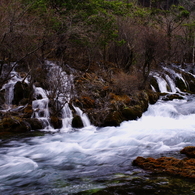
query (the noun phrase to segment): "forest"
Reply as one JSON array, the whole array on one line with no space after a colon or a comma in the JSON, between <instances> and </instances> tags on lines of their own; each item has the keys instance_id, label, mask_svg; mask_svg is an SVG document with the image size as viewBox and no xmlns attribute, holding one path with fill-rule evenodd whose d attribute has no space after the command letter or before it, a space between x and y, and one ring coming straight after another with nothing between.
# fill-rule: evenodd
<instances>
[{"instance_id":1,"label":"forest","mask_svg":"<svg viewBox=\"0 0 195 195\"><path fill-rule=\"evenodd\" d=\"M62 64L67 64L78 69L86 71L116 67L126 74L130 74L141 70L144 79L147 77L151 67L163 63L173 63L194 62L194 53L195 39L194 26L195 8L194 1L180 0L182 1L167 1L159 0L151 1L119 0L85 0L81 1L77 0L21 0L17 1L13 0L6 1L2 0L0 4L0 18L1 22L0 33L0 41L1 45L0 52L0 61L1 59L0 73L1 77L0 86L4 84L9 75L2 73L3 65L13 62L24 65L35 78L37 76L32 72L41 69L45 59L57 61ZM147 3L151 5L148 7L142 6Z\"/></svg>"},{"instance_id":2,"label":"forest","mask_svg":"<svg viewBox=\"0 0 195 195\"><path fill-rule=\"evenodd\" d=\"M153 103L157 101L159 94L153 94L150 90L151 79L150 74L152 70L158 70L161 65L168 66L172 64L194 64L195 58L195 2L184 0L173 1L163 0L81 0L1 0L0 5L0 89L12 78L12 71L17 70L23 78L22 82L17 84L19 89L15 89L12 104L18 106L22 105L28 108L29 116L33 113L32 107L33 95L33 86L38 86L48 91L51 120L56 129L60 127L61 108L67 103L67 88L63 88L62 72L51 72L47 65L47 61L54 62L70 75L74 71L74 86L70 102L79 107L88 114L93 124L98 126L119 125L122 121L135 119L147 110L148 102ZM6 109L4 90L0 90L0 109ZM64 95L60 106L56 106L59 102L59 93ZM29 78L28 87L23 83ZM2 118L6 117L1 113Z\"/></svg>"}]
</instances>

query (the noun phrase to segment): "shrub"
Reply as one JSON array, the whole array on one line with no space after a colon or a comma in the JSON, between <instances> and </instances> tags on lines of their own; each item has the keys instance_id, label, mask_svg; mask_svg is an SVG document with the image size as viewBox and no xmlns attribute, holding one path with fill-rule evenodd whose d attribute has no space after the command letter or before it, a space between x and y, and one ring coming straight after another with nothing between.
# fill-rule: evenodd
<instances>
[{"instance_id":1,"label":"shrub","mask_svg":"<svg viewBox=\"0 0 195 195\"><path fill-rule=\"evenodd\" d=\"M142 80L138 73L133 74L129 74L122 72L119 73L112 76L114 77L112 78L113 82L113 89L116 94L127 94L131 95L134 92L138 90L141 84Z\"/></svg>"}]
</instances>

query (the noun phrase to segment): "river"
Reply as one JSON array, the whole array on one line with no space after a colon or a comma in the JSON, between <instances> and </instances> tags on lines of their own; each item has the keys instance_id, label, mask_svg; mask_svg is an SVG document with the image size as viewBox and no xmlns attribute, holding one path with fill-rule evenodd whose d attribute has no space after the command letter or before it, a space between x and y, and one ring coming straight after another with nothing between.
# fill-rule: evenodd
<instances>
[{"instance_id":1,"label":"river","mask_svg":"<svg viewBox=\"0 0 195 195\"><path fill-rule=\"evenodd\" d=\"M148 156L157 157L167 155L180 157L179 150L186 146L195 144L195 96L190 95L181 100L166 101L160 100L155 105L149 105L148 109L139 120L123 122L119 127L113 127L97 128L91 125L81 129L70 129L67 133L67 129L61 129L56 132L48 132L45 136L15 139L0 142L0 194L5 195L23 195L28 194L37 195L54 194L56 195L73 194L88 190L97 189L103 189L109 186L121 186L121 183L112 183L116 178L125 177L129 180L144 174L141 169L132 166L132 161L138 156Z\"/></svg>"},{"instance_id":2,"label":"river","mask_svg":"<svg viewBox=\"0 0 195 195\"><path fill-rule=\"evenodd\" d=\"M65 104L63 112L63 128L55 130L49 125L48 98L45 91L39 87L35 88L35 95L43 97L32 102L34 112L33 117L37 118L45 122L46 128L42 131L46 131L44 136L21 138L14 138L7 140L0 140L0 195L69 195L76 194L119 195L123 194L138 195L151 195L155 194L162 195L188 195L195 194L195 190L194 183L185 179L171 177L163 175L154 175L150 173L132 165L132 161L138 156L157 158L163 156L173 156L179 158L186 157L180 154L180 150L186 146L195 144L195 95L191 95L181 92L175 85L173 78L177 77L184 80L181 75L170 69L168 71L173 77L172 79L167 75L164 76L154 73L153 74L157 81L161 92L170 93L180 93L184 98L181 100L164 101L161 97L155 105L149 105L148 109L139 119L130 121L123 122L119 127L112 127L98 128L92 125L85 114L79 108L73 107L77 113L81 118L85 127L81 129L73 129L71 126L72 114L68 104ZM4 86L6 93L7 105L10 110L13 97L13 86L16 82L21 80L17 73L13 71L13 76L9 83ZM65 86L68 85L65 78L63 82ZM168 91L167 85L170 86L171 91ZM64 77L71 81L65 74Z\"/></svg>"}]
</instances>

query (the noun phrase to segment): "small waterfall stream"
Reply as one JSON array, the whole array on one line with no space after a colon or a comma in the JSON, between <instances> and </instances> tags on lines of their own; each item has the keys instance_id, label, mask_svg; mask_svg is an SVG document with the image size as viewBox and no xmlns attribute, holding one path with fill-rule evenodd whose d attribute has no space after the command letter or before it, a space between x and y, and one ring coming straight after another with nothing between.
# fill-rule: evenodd
<instances>
[{"instance_id":1,"label":"small waterfall stream","mask_svg":"<svg viewBox=\"0 0 195 195\"><path fill-rule=\"evenodd\" d=\"M34 87L34 93L35 99L37 99L32 102L32 107L34 112L32 117L36 118L42 121L42 122L44 126L44 130L49 130L49 131L53 130L53 129L50 123L49 105L49 100L48 95L50 96L53 92L51 91L55 89L55 95L54 100L56 97L56 104L60 104L64 105L61 110L62 120L62 126L61 131L65 131L66 132L72 129L71 123L73 118L73 115L71 110L69 106L69 101L71 97L72 89L74 89L73 78L72 74L68 75L62 70L62 68L54 63L47 61L46 63L48 67L49 71L49 75L51 88L49 91L46 91L40 87ZM90 126L90 122L86 114L81 111L80 108L73 106L77 114L81 119L83 123L84 127L89 126Z\"/></svg>"},{"instance_id":2,"label":"small waterfall stream","mask_svg":"<svg viewBox=\"0 0 195 195\"><path fill-rule=\"evenodd\" d=\"M45 90L44 90L40 87L34 87L34 95L36 100L32 101L32 105L33 113L32 118L36 118L42 121L43 126L47 129L51 130L52 128L49 121L50 116L49 111L48 105L49 101L49 100L46 94Z\"/></svg>"},{"instance_id":3,"label":"small waterfall stream","mask_svg":"<svg viewBox=\"0 0 195 195\"><path fill-rule=\"evenodd\" d=\"M73 106L78 116L80 116L81 119L83 123L84 127L90 126L91 125L90 121L85 113L83 113L83 111L78 107Z\"/></svg>"},{"instance_id":4,"label":"small waterfall stream","mask_svg":"<svg viewBox=\"0 0 195 195\"><path fill-rule=\"evenodd\" d=\"M161 68L165 71L163 71L159 74L158 72L151 72L151 76L155 78L158 84L159 91L162 93L182 93L182 91L176 86L175 81L176 79L180 79L183 82L187 89L188 86L187 83L181 74L176 72L176 71L170 68L164 67ZM155 87L153 86L151 86L154 91L156 91ZM178 69L181 71L184 71L180 69Z\"/></svg>"},{"instance_id":5,"label":"small waterfall stream","mask_svg":"<svg viewBox=\"0 0 195 195\"><path fill-rule=\"evenodd\" d=\"M8 110L10 110L12 107L12 103L14 96L14 88L15 84L19 81L21 81L24 79L14 70L12 70L12 72L10 74L11 79L7 82L9 83L4 84L1 90L5 90L5 111ZM27 82L26 80L25 82Z\"/></svg>"}]
</instances>

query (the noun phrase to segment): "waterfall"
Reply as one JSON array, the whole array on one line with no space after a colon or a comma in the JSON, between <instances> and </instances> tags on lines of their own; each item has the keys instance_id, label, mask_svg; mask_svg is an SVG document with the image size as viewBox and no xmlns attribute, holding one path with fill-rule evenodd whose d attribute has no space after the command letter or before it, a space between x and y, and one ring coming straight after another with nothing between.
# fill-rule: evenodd
<instances>
[{"instance_id":1,"label":"waterfall","mask_svg":"<svg viewBox=\"0 0 195 195\"><path fill-rule=\"evenodd\" d=\"M17 72L13 71L11 73L11 78L8 83L4 84L3 88L2 86L2 91L4 88L5 92L5 103L7 107L7 110L11 109L12 101L14 97L14 86L17 82L21 80L21 78L19 76Z\"/></svg>"},{"instance_id":2,"label":"waterfall","mask_svg":"<svg viewBox=\"0 0 195 195\"><path fill-rule=\"evenodd\" d=\"M71 124L73 117L72 112L67 102L63 108L62 113L62 128L65 132L67 129L67 131L71 128Z\"/></svg>"},{"instance_id":3,"label":"waterfall","mask_svg":"<svg viewBox=\"0 0 195 195\"><path fill-rule=\"evenodd\" d=\"M166 92L164 93L168 93L168 88L167 90L168 83L166 82L167 81L158 75L156 74L155 73L154 78L156 78L156 82L157 81L160 92L162 93Z\"/></svg>"},{"instance_id":4,"label":"waterfall","mask_svg":"<svg viewBox=\"0 0 195 195\"><path fill-rule=\"evenodd\" d=\"M10 78L12 78L5 84L4 84L1 90L5 90L5 110L3 111L7 111L11 109L12 107L12 102L14 98L14 88L15 84L19 81L21 81L24 79L14 70L12 70L10 74ZM26 82L28 82L27 80Z\"/></svg>"},{"instance_id":5,"label":"waterfall","mask_svg":"<svg viewBox=\"0 0 195 195\"><path fill-rule=\"evenodd\" d=\"M169 75L165 75L167 81L170 87L171 91L171 92L176 93L177 91L177 89L175 84L173 80L171 79Z\"/></svg>"},{"instance_id":6,"label":"waterfall","mask_svg":"<svg viewBox=\"0 0 195 195\"><path fill-rule=\"evenodd\" d=\"M80 116L81 119L83 123L84 127L90 126L91 124L90 125L90 120L89 119L85 113L83 113L83 111L78 107L73 106L78 116Z\"/></svg>"},{"instance_id":7,"label":"waterfall","mask_svg":"<svg viewBox=\"0 0 195 195\"><path fill-rule=\"evenodd\" d=\"M40 87L34 87L34 93L35 97L40 97L35 99L32 104L33 110L34 112L32 117L33 117L37 118L43 122L45 129L47 129L51 130L52 128L49 121L50 117L48 103L51 96L57 106L59 104L63 105L62 109L60 108L62 124L62 126L61 130L67 132L65 131L70 131L72 122L73 116L72 112L69 106L69 102L71 98L74 94L74 87L73 76L72 74L68 75L61 67L54 63L46 60L46 64L48 71L49 89L46 91ZM82 112L78 107L74 107L75 110L80 117L85 127L90 125L89 119L88 119L87 115Z\"/></svg>"},{"instance_id":8,"label":"waterfall","mask_svg":"<svg viewBox=\"0 0 195 195\"><path fill-rule=\"evenodd\" d=\"M33 113L32 118L36 118L42 121L42 123L45 129L52 129L52 127L50 125L49 119L50 117L49 110L48 106L49 100L46 94L45 90L40 87L34 87L34 95L36 100L32 101L32 105Z\"/></svg>"},{"instance_id":9,"label":"waterfall","mask_svg":"<svg viewBox=\"0 0 195 195\"><path fill-rule=\"evenodd\" d=\"M172 69L165 67L162 68L166 71L167 74L171 74L173 78L173 79L180 78L178 79L182 80L186 87L187 87L187 83L183 77L180 73L178 73ZM184 71L182 69L178 69L180 71Z\"/></svg>"},{"instance_id":10,"label":"waterfall","mask_svg":"<svg viewBox=\"0 0 195 195\"><path fill-rule=\"evenodd\" d=\"M159 74L158 72L151 72L151 76L152 76L156 79L158 86L159 89L161 93L178 93L176 92L182 93L180 89L176 86L175 82L177 78L181 80L185 85L187 88L187 84L185 80L180 73L178 73L174 70L170 68L164 67L162 67L163 71ZM151 86L154 91L156 91L155 87L153 86ZM181 71L180 68L179 71Z\"/></svg>"}]
</instances>

